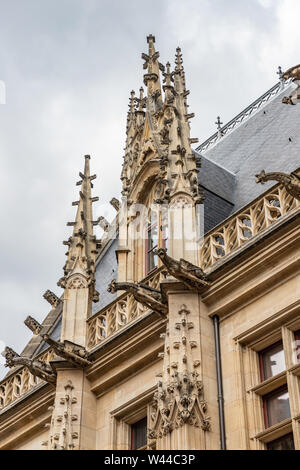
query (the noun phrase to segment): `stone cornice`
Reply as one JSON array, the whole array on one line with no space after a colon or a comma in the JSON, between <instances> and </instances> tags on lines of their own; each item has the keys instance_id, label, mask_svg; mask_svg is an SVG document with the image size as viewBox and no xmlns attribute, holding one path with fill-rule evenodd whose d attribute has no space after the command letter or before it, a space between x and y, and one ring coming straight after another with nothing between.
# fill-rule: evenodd
<instances>
[{"instance_id":1,"label":"stone cornice","mask_svg":"<svg viewBox=\"0 0 300 470\"><path fill-rule=\"evenodd\" d=\"M271 226L261 239L242 247L231 259L227 259L223 266L219 265L217 270L211 273L212 285L202 294L202 301L210 307L210 316L217 315L222 317L233 313L249 302L254 291L256 296L274 288L275 285L286 281L288 277L293 277L300 268L300 254L299 250L300 232L298 223L300 214L296 213L287 220L282 220L282 225ZM286 258L289 252L289 259Z\"/></svg>"},{"instance_id":2,"label":"stone cornice","mask_svg":"<svg viewBox=\"0 0 300 470\"><path fill-rule=\"evenodd\" d=\"M17 440L20 440L25 438L35 430L41 429L42 430L45 424L50 421L51 413L47 408L54 402L55 389L46 383L42 383L40 387L32 390L18 402L13 402L11 406L6 408L1 412L0 431L0 450L8 449L15 445Z\"/></svg>"},{"instance_id":3,"label":"stone cornice","mask_svg":"<svg viewBox=\"0 0 300 470\"><path fill-rule=\"evenodd\" d=\"M156 313L152 313L135 324L130 326L127 330L123 330L120 336L109 342L100 344L95 352L93 351L94 362L92 366L87 369L87 377L92 383L92 391L98 395L114 385L124 378L141 370L141 368L154 364L158 360L158 353L163 350L163 342L160 338L160 333L165 332L165 321L161 320ZM126 365L121 362L128 359L131 358L130 364Z\"/></svg>"}]
</instances>

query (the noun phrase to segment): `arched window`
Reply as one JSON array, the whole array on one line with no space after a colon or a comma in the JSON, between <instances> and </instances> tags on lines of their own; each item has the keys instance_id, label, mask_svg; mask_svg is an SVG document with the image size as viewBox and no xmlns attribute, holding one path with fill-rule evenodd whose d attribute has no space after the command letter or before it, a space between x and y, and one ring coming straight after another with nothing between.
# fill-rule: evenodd
<instances>
[{"instance_id":1,"label":"arched window","mask_svg":"<svg viewBox=\"0 0 300 470\"><path fill-rule=\"evenodd\" d=\"M158 248L168 248L168 214L157 207L153 208L153 207L149 210L146 238L145 243L145 258L146 276L158 267L158 257L154 254L154 250Z\"/></svg>"},{"instance_id":2,"label":"arched window","mask_svg":"<svg viewBox=\"0 0 300 470\"><path fill-rule=\"evenodd\" d=\"M147 235L146 242L146 274L151 273L158 265L158 257L154 254L154 250L158 248L159 238L159 229L158 225L159 221L159 214L155 211L150 210L150 215L148 219Z\"/></svg>"}]
</instances>

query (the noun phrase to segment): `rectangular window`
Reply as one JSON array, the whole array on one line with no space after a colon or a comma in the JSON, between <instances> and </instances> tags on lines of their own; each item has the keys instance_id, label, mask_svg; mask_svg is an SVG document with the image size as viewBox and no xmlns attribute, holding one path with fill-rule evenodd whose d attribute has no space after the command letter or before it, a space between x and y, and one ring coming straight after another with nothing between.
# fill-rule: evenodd
<instances>
[{"instance_id":1,"label":"rectangular window","mask_svg":"<svg viewBox=\"0 0 300 470\"><path fill-rule=\"evenodd\" d=\"M284 371L286 367L285 364L284 351L282 342L281 341L265 349L259 353L260 365L260 370L261 380L263 381L280 373Z\"/></svg>"},{"instance_id":2,"label":"rectangular window","mask_svg":"<svg viewBox=\"0 0 300 470\"><path fill-rule=\"evenodd\" d=\"M300 362L300 330L299 330L294 333L295 340L294 347L294 355L295 361L294 359L295 364L299 364Z\"/></svg>"},{"instance_id":3,"label":"rectangular window","mask_svg":"<svg viewBox=\"0 0 300 470\"><path fill-rule=\"evenodd\" d=\"M287 388L282 388L267 395L263 398L264 411L265 427L267 428L272 426L291 417L290 411L289 396Z\"/></svg>"},{"instance_id":4,"label":"rectangular window","mask_svg":"<svg viewBox=\"0 0 300 470\"><path fill-rule=\"evenodd\" d=\"M293 435L291 432L290 434L289 434L271 442L267 444L267 450L295 450Z\"/></svg>"},{"instance_id":5,"label":"rectangular window","mask_svg":"<svg viewBox=\"0 0 300 470\"><path fill-rule=\"evenodd\" d=\"M131 450L142 450L147 448L147 417L146 417L141 420L131 425Z\"/></svg>"}]
</instances>

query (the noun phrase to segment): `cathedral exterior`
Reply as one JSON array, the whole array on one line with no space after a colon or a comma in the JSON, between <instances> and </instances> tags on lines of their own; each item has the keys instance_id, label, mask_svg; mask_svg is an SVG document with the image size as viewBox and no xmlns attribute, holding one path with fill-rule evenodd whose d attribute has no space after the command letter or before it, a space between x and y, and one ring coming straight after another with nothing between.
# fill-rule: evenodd
<instances>
[{"instance_id":1,"label":"cathedral exterior","mask_svg":"<svg viewBox=\"0 0 300 470\"><path fill-rule=\"evenodd\" d=\"M51 309L42 324L29 316L24 321L34 336L21 354L7 347L3 353L10 371L0 383L0 449L103 449L210 450L214 449L267 450L300 449L300 147L299 66L280 74L278 83L223 127L218 118L218 132L195 149L190 147L198 141L190 136L189 120L195 116L188 109L185 76L181 51L177 47L174 67L160 64L154 36L147 37L148 53L143 54L145 95L142 87L137 97L131 92L128 115L125 154L121 175L123 199L110 201L117 213L112 224L101 217L94 221L92 206L97 199L93 194L92 160L86 155L80 178L75 221L69 222L73 234L67 241L66 263L58 283L63 293L46 291L44 296ZM94 233L95 225L103 227L104 235L98 240Z\"/></svg>"}]
</instances>

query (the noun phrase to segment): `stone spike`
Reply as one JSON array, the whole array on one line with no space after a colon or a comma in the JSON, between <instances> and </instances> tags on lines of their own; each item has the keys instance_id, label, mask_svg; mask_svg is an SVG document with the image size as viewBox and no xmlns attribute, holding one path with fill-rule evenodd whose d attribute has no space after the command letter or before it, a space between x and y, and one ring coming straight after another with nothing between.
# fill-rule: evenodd
<instances>
[{"instance_id":1,"label":"stone spike","mask_svg":"<svg viewBox=\"0 0 300 470\"><path fill-rule=\"evenodd\" d=\"M127 117L127 122L126 131L128 132L131 123L134 123L135 115L135 92L133 89L130 93L129 103L128 108L129 106L129 109Z\"/></svg>"},{"instance_id":2,"label":"stone spike","mask_svg":"<svg viewBox=\"0 0 300 470\"><path fill-rule=\"evenodd\" d=\"M74 227L72 237L65 243L69 248L66 254L67 258L64 276L59 282L62 287L66 287L68 277L76 273L77 265L77 260L80 260L80 273L84 270L87 278L90 286L94 286L94 277L96 253L96 238L93 232L92 203L98 201L99 197L92 197L91 190L93 185L91 181L97 177L90 174L90 155L84 155L84 171L78 173L81 179L78 183L81 187L79 193L79 200L71 204L77 207L75 222L70 222L66 225ZM90 293L93 297L93 292Z\"/></svg>"},{"instance_id":3,"label":"stone spike","mask_svg":"<svg viewBox=\"0 0 300 470\"><path fill-rule=\"evenodd\" d=\"M183 60L181 50L181 48L179 47L176 48L175 62L176 66L175 69L176 71L180 71L183 70Z\"/></svg>"},{"instance_id":4,"label":"stone spike","mask_svg":"<svg viewBox=\"0 0 300 470\"><path fill-rule=\"evenodd\" d=\"M129 112L130 114L134 114L135 108L135 92L133 89L130 94L129 105L128 104L129 108Z\"/></svg>"},{"instance_id":5,"label":"stone spike","mask_svg":"<svg viewBox=\"0 0 300 470\"><path fill-rule=\"evenodd\" d=\"M163 65L159 63L158 59L159 57L159 52L155 51L155 47L154 45L155 41L155 37L151 34L147 37L148 49L148 54L142 54L142 58L146 61L145 62L142 68L147 69L147 72L144 76L144 82L148 89L148 94L152 94L158 91L161 93L160 76L160 70L164 70Z\"/></svg>"}]
</instances>

